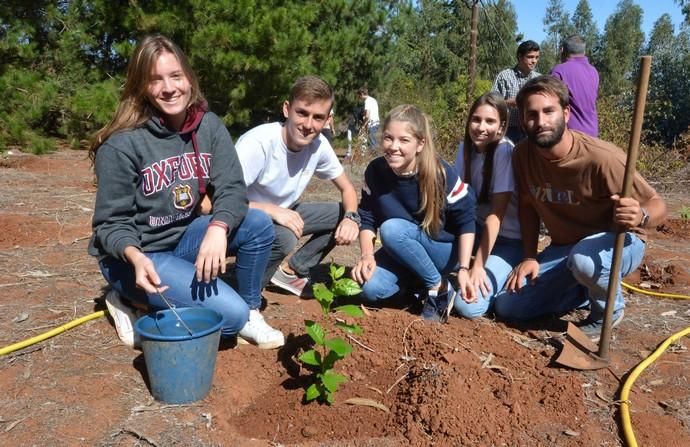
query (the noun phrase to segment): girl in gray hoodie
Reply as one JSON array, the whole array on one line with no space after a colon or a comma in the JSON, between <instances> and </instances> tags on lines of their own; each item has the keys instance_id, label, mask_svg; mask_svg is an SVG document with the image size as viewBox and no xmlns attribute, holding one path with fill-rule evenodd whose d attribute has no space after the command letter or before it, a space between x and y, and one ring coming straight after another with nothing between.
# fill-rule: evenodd
<instances>
[{"instance_id":1,"label":"girl in gray hoodie","mask_svg":"<svg viewBox=\"0 0 690 447\"><path fill-rule=\"evenodd\" d=\"M129 63L126 81L119 105L112 121L97 133L90 152L95 168L98 185L89 253L97 257L103 275L113 289L105 299L121 339L130 345L136 344L132 327L132 301L156 309L167 309L163 296L178 307L206 307L214 309L224 317L222 334L228 336L238 334L242 339L267 349L284 345L283 334L266 323L259 311L261 281L274 235L271 219L261 211L249 209L242 172L231 137L220 119L208 110L196 76L183 52L170 40L161 36L148 36L138 44ZM226 257L231 254L236 256L237 291L217 277L226 270ZM209 214L200 214L198 205L205 195L211 199L212 209Z\"/></svg>"}]
</instances>

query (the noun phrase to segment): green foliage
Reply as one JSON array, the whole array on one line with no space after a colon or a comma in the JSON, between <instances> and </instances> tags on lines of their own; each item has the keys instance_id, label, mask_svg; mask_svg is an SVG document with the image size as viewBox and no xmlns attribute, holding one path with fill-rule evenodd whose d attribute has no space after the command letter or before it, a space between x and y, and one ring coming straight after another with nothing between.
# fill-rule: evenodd
<instances>
[{"instance_id":1,"label":"green foliage","mask_svg":"<svg viewBox=\"0 0 690 447\"><path fill-rule=\"evenodd\" d=\"M596 23L593 18L592 10L587 0L580 0L577 5L572 17L572 24L574 29L574 33L583 37L586 43L586 51L589 56L595 58L600 50L600 38Z\"/></svg>"},{"instance_id":2,"label":"green foliage","mask_svg":"<svg viewBox=\"0 0 690 447\"><path fill-rule=\"evenodd\" d=\"M679 213L680 218L686 221L690 220L690 207L685 205L680 208Z\"/></svg>"},{"instance_id":3,"label":"green foliage","mask_svg":"<svg viewBox=\"0 0 690 447\"><path fill-rule=\"evenodd\" d=\"M281 0L181 0L176 2L109 0L32 1L8 0L0 10L0 150L23 145L37 152L50 150L55 139L67 139L73 147L84 147L84 140L109 121L118 101L128 59L136 42L145 34L162 33L173 39L188 54L213 111L221 115L234 136L259 123L277 119L294 79L305 74L318 74L335 87L337 120L344 123L347 115L360 100L353 94L359 86L367 86L381 106L381 115L401 102L414 103L432 116L437 132L437 144L442 155L452 157L464 121L470 37L470 2L435 0L307 0L292 3ZM643 39L640 8L631 0L622 0L607 21L604 36L600 38L587 0L580 0L573 15L564 9L562 0L550 0L544 19L549 38L538 70L547 73L556 59L560 39L573 30L586 38L592 62L601 72L601 94L627 105L634 89L637 61ZM690 123L690 75L690 47L687 28L674 35L660 17L646 49L655 58L646 125L649 137L669 146ZM518 40L515 10L510 0L480 2L475 96L483 93L499 71L515 64L515 52ZM688 1L678 0L687 16Z\"/></svg>"},{"instance_id":4,"label":"green foliage","mask_svg":"<svg viewBox=\"0 0 690 447\"><path fill-rule=\"evenodd\" d=\"M674 0L675 2L676 3L682 7L682 11L685 16L685 23L689 25L690 25L690 1L688 0Z\"/></svg>"},{"instance_id":5,"label":"green foliage","mask_svg":"<svg viewBox=\"0 0 690 447\"><path fill-rule=\"evenodd\" d=\"M690 124L690 98L687 93L690 89L690 35L686 29L677 34L674 33L674 27L668 14L664 14L655 23L645 52L652 56L652 61L645 127L648 131L649 139L660 142L668 147Z\"/></svg>"},{"instance_id":6,"label":"green foliage","mask_svg":"<svg viewBox=\"0 0 690 447\"><path fill-rule=\"evenodd\" d=\"M538 71L542 73L549 73L552 67L560 62L560 49L563 39L574 33L574 28L570 21L569 13L565 10L562 0L550 0L547 6L543 20L544 28L547 32L546 38L541 45L541 54L538 66Z\"/></svg>"},{"instance_id":7,"label":"green foliage","mask_svg":"<svg viewBox=\"0 0 690 447\"><path fill-rule=\"evenodd\" d=\"M481 9L479 19L477 58L477 74L479 78L492 79L503 69L515 65L516 61L516 53L518 42L523 40L523 35L517 35L517 18L515 10L511 2L506 0L498 0L494 2L481 2Z\"/></svg>"},{"instance_id":8,"label":"green foliage","mask_svg":"<svg viewBox=\"0 0 690 447\"><path fill-rule=\"evenodd\" d=\"M682 154L683 148L683 138L679 139L677 147L668 148L650 138L647 131L643 129L636 168L646 179L657 179L670 178L687 164ZM600 138L613 143L619 147L628 150L633 111L632 96L631 94L623 98L611 96L600 98L598 105L598 110L600 134Z\"/></svg>"},{"instance_id":9,"label":"green foliage","mask_svg":"<svg viewBox=\"0 0 690 447\"><path fill-rule=\"evenodd\" d=\"M336 327L347 333L359 334L363 332L360 326L338 319L332 320L334 312L339 312L349 317L359 318L364 315L361 309L355 305L343 305L332 309L335 298L339 296L351 296L361 293L359 285L354 281L348 278L343 278L345 267L331 264L329 274L331 281L330 288L322 283L318 283L313 286L314 295L321 308L324 321L329 330L317 322L310 320L305 320L305 331L317 347L308 350L300 355L299 360L307 367L313 371L313 383L306 389L304 398L307 403L317 399L330 405L334 402L334 396L338 389L339 385L347 381L346 376L332 372L336 362L343 359L351 353L353 348L347 341L339 337L329 337L327 333Z\"/></svg>"},{"instance_id":10,"label":"green foliage","mask_svg":"<svg viewBox=\"0 0 690 447\"><path fill-rule=\"evenodd\" d=\"M600 97L597 104L600 134L599 137L603 140L611 142L622 148L628 147L633 110L633 97L632 92L625 97L609 96Z\"/></svg>"},{"instance_id":11,"label":"green foliage","mask_svg":"<svg viewBox=\"0 0 690 447\"><path fill-rule=\"evenodd\" d=\"M621 0L618 4L615 12L607 20L604 35L602 39L602 47L601 58L596 65L600 72L601 86L601 92L605 95L617 95L632 89L632 75L637 67L639 55L644 38L644 34L641 30L642 16L642 9L631 0Z\"/></svg>"}]
</instances>

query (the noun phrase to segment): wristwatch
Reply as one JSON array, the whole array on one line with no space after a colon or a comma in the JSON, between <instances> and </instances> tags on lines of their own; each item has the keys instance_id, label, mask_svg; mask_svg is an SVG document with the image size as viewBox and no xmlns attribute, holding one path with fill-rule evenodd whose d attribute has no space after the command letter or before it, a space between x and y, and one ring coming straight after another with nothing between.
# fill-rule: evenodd
<instances>
[{"instance_id":1,"label":"wristwatch","mask_svg":"<svg viewBox=\"0 0 690 447\"><path fill-rule=\"evenodd\" d=\"M344 217L353 221L359 226L357 227L361 226L361 218L359 214L355 211L349 211L344 213Z\"/></svg>"},{"instance_id":2,"label":"wristwatch","mask_svg":"<svg viewBox=\"0 0 690 447\"><path fill-rule=\"evenodd\" d=\"M645 208L640 208L640 209L642 213L642 217L641 221L639 225L640 228L645 228L647 225L649 221L650 217L648 213Z\"/></svg>"}]
</instances>

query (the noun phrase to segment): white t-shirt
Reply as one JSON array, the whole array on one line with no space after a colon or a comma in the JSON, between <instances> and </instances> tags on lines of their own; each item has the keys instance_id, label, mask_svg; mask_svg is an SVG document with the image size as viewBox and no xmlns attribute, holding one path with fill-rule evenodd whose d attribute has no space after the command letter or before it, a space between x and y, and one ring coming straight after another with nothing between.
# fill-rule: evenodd
<instances>
[{"instance_id":1,"label":"white t-shirt","mask_svg":"<svg viewBox=\"0 0 690 447\"><path fill-rule=\"evenodd\" d=\"M379 124L379 110L377 101L371 96L367 96L365 100L364 107L367 112L368 122L368 127L374 126Z\"/></svg>"},{"instance_id":2,"label":"white t-shirt","mask_svg":"<svg viewBox=\"0 0 690 447\"><path fill-rule=\"evenodd\" d=\"M276 122L258 126L243 134L236 143L236 149L243 170L247 191L248 200L261 203L271 203L288 209L297 202L307 186L313 175L322 180L333 180L342 174L344 170L328 140L320 134L311 144L296 152L290 151L283 140L281 123Z\"/></svg>"},{"instance_id":3,"label":"white t-shirt","mask_svg":"<svg viewBox=\"0 0 690 447\"><path fill-rule=\"evenodd\" d=\"M520 227L518 216L518 203L512 160L513 143L509 140L504 138L497 146L494 154L492 179L489 188L489 202L477 205L477 218L483 222L491 211L491 196L496 193L509 192L513 193L500 226L499 235L507 238L516 239L521 239ZM471 185L479 198L483 181L483 165L486 154L472 151L471 158ZM463 152L464 142L460 142L458 149L455 167L460 176L464 178L464 165Z\"/></svg>"},{"instance_id":4,"label":"white t-shirt","mask_svg":"<svg viewBox=\"0 0 690 447\"><path fill-rule=\"evenodd\" d=\"M334 116L334 109L332 108L327 119L325 124L323 127L323 129L329 129L334 130L332 129L331 128L331 123Z\"/></svg>"}]
</instances>

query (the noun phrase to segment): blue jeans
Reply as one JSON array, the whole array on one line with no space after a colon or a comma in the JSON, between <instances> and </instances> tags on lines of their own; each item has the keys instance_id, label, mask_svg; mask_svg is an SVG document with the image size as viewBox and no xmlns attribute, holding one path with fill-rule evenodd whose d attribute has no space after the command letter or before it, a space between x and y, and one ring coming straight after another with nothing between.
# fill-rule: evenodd
<instances>
[{"instance_id":1,"label":"blue jeans","mask_svg":"<svg viewBox=\"0 0 690 447\"><path fill-rule=\"evenodd\" d=\"M457 242L443 242L434 240L415 223L402 219L395 218L384 221L379 230L382 246L375 254L376 267L372 276L362 287L362 297L371 302L389 298L411 283L416 279L421 279L424 287L430 289L442 282L442 277L458 266Z\"/></svg>"},{"instance_id":2,"label":"blue jeans","mask_svg":"<svg viewBox=\"0 0 690 447\"><path fill-rule=\"evenodd\" d=\"M312 235L290 258L288 265L301 277L308 277L311 269L321 262L326 255L333 249L336 244L334 234L343 214L343 210L341 204L337 202L312 202L295 204L291 209L299 214L304 223L302 236ZM282 261L291 253L299 241L294 232L288 228L281 225L275 224L275 239L273 243L265 272L263 276L262 287L266 286Z\"/></svg>"},{"instance_id":3,"label":"blue jeans","mask_svg":"<svg viewBox=\"0 0 690 447\"><path fill-rule=\"evenodd\" d=\"M378 148L378 143L377 139L379 127L379 123L368 127L369 145L369 149L373 152L377 152Z\"/></svg>"},{"instance_id":4,"label":"blue jeans","mask_svg":"<svg viewBox=\"0 0 690 447\"><path fill-rule=\"evenodd\" d=\"M540 266L540 273L534 285L526 285L516 294L504 290L495 297L495 314L502 319L517 320L524 320L550 314L561 314L585 305L589 302L592 318L597 320L603 318L606 302L615 236L615 232L602 232L587 237L572 245L549 246L537 256ZM619 279L635 270L642 261L646 244L633 233L626 233L619 275ZM625 304L619 280L614 307L614 311L624 308Z\"/></svg>"},{"instance_id":5,"label":"blue jeans","mask_svg":"<svg viewBox=\"0 0 690 447\"><path fill-rule=\"evenodd\" d=\"M479 288L477 291L477 301L470 303L465 302L461 297L457 297L454 303L454 307L457 313L466 318L473 319L483 316L488 310L492 308L496 295L501 292L509 275L513 269L523 258L522 241L518 239L514 239L498 236L491 253L486 262L484 267L490 283L488 296L483 297ZM477 247L481 239L479 231L475 240L475 244Z\"/></svg>"},{"instance_id":6,"label":"blue jeans","mask_svg":"<svg viewBox=\"0 0 690 447\"><path fill-rule=\"evenodd\" d=\"M177 307L204 307L214 309L224 317L222 335L232 335L237 333L247 321L250 309L258 309L261 304L261 278L266 268L270 248L274 238L273 225L270 217L261 211L250 208L240 225L231 231L228 236L228 253L236 255L236 263L235 268L238 286L237 291L218 278L207 283L197 281L195 263L201 243L206 233L211 216L207 215L198 217L191 222L175 248L170 251L145 253L153 262L163 285L170 287L164 293L165 298ZM146 304L154 310L167 309L167 305L159 295L146 293L136 286L135 270L131 264L111 257L106 257L99 262L104 279L119 293L132 301Z\"/></svg>"}]
</instances>

